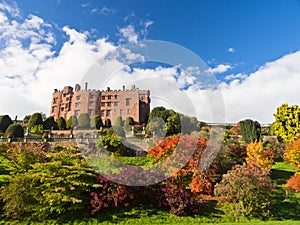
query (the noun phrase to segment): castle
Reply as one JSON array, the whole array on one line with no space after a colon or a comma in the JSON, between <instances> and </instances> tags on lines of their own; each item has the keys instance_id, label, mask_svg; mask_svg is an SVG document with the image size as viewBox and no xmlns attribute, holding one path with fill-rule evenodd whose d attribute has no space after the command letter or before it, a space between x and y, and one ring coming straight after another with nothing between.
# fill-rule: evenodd
<instances>
[{"instance_id":1,"label":"castle","mask_svg":"<svg viewBox=\"0 0 300 225\"><path fill-rule=\"evenodd\" d=\"M130 89L126 89L124 85L123 85L122 89L116 90L111 90L108 86L106 90L94 90L88 89L88 83L86 83L83 90L79 84L76 84L74 89L70 86L65 86L62 91L55 89L52 98L50 113L55 119L62 117L67 120L72 116L76 116L78 118L81 113L88 113L91 117L95 115L100 115L102 120L110 119L113 124L117 117L121 116L124 121L129 116L133 118L136 123L140 124L146 122L150 111L150 90L140 90L133 85Z\"/></svg>"}]
</instances>

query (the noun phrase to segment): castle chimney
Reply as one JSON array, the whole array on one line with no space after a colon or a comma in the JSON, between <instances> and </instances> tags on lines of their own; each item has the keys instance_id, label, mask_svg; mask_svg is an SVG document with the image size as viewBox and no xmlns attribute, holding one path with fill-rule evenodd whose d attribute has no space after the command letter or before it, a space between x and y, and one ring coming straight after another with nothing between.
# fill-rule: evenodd
<instances>
[{"instance_id":1,"label":"castle chimney","mask_svg":"<svg viewBox=\"0 0 300 225\"><path fill-rule=\"evenodd\" d=\"M75 92L81 91L80 90L80 86L81 85L77 84L75 86Z\"/></svg>"},{"instance_id":2,"label":"castle chimney","mask_svg":"<svg viewBox=\"0 0 300 225\"><path fill-rule=\"evenodd\" d=\"M122 88L123 91L125 91L125 85L123 85Z\"/></svg>"},{"instance_id":3,"label":"castle chimney","mask_svg":"<svg viewBox=\"0 0 300 225\"><path fill-rule=\"evenodd\" d=\"M110 91L110 87L107 87L107 91Z\"/></svg>"},{"instance_id":4,"label":"castle chimney","mask_svg":"<svg viewBox=\"0 0 300 225\"><path fill-rule=\"evenodd\" d=\"M87 91L88 86L88 82L85 82L85 91Z\"/></svg>"}]
</instances>

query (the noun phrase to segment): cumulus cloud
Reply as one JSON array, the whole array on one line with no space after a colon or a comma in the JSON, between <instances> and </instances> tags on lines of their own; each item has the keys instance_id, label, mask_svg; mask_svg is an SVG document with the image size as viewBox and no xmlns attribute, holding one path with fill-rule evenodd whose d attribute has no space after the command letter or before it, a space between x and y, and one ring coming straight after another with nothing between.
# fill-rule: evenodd
<instances>
[{"instance_id":1,"label":"cumulus cloud","mask_svg":"<svg viewBox=\"0 0 300 225\"><path fill-rule=\"evenodd\" d=\"M208 69L207 72L210 73L214 74L223 73L227 71L232 68L232 66L228 64L219 64L217 67L211 68Z\"/></svg>"},{"instance_id":2,"label":"cumulus cloud","mask_svg":"<svg viewBox=\"0 0 300 225\"><path fill-rule=\"evenodd\" d=\"M133 43L137 43L139 38L134 26L130 24L131 25L129 25L125 27L119 28L119 32L121 37L120 36L119 42L126 42Z\"/></svg>"}]
</instances>

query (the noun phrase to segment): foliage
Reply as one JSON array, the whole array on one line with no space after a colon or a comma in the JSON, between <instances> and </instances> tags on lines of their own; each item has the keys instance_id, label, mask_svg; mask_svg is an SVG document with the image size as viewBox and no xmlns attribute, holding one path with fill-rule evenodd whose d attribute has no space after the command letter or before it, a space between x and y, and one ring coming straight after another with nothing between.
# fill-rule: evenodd
<instances>
[{"instance_id":1,"label":"foliage","mask_svg":"<svg viewBox=\"0 0 300 225\"><path fill-rule=\"evenodd\" d=\"M247 217L258 216L265 216L269 213L268 208L270 197L271 192L275 187L270 177L269 171L261 167L258 167L254 165L236 165L226 174L224 174L221 182L215 185L214 192L216 196L221 196L223 201L228 202L233 204L233 214L237 217L243 216Z\"/></svg>"},{"instance_id":2,"label":"foliage","mask_svg":"<svg viewBox=\"0 0 300 225\"><path fill-rule=\"evenodd\" d=\"M205 123L198 121L196 117L192 117L185 115L180 115L181 123L181 130L183 134L190 134L194 131L199 132L201 127L205 125Z\"/></svg>"},{"instance_id":3,"label":"foliage","mask_svg":"<svg viewBox=\"0 0 300 225\"><path fill-rule=\"evenodd\" d=\"M131 117L127 117L124 123L124 130L126 131L130 131L131 130L131 126L135 125L134 124L134 119Z\"/></svg>"},{"instance_id":4,"label":"foliage","mask_svg":"<svg viewBox=\"0 0 300 225\"><path fill-rule=\"evenodd\" d=\"M17 138L24 137L24 131L23 127L19 124L12 124L6 129L6 133L5 135L6 137Z\"/></svg>"},{"instance_id":5,"label":"foliage","mask_svg":"<svg viewBox=\"0 0 300 225\"><path fill-rule=\"evenodd\" d=\"M23 119L23 123L26 123L24 124L28 123L31 116L32 115L25 115Z\"/></svg>"},{"instance_id":6,"label":"foliage","mask_svg":"<svg viewBox=\"0 0 300 225\"><path fill-rule=\"evenodd\" d=\"M84 113L80 114L80 115L78 119L78 127L81 128L90 128L90 117L88 113Z\"/></svg>"},{"instance_id":7,"label":"foliage","mask_svg":"<svg viewBox=\"0 0 300 225\"><path fill-rule=\"evenodd\" d=\"M58 126L56 122L55 121L53 116L49 116L43 123L43 129L46 130L54 129L58 129L57 126Z\"/></svg>"},{"instance_id":8,"label":"foliage","mask_svg":"<svg viewBox=\"0 0 300 225\"><path fill-rule=\"evenodd\" d=\"M40 152L36 149L18 149L14 152L15 158L13 160L21 158L26 160L16 167L11 175L9 184L1 188L1 197L5 203L4 210L6 215L14 219L20 219L26 217L39 220L51 217L56 218L63 214L67 213L74 212L87 206L89 201L88 193L94 185L96 176L92 169L88 165L77 150L73 148L68 149L61 147L58 147L47 153Z\"/></svg>"},{"instance_id":9,"label":"foliage","mask_svg":"<svg viewBox=\"0 0 300 225\"><path fill-rule=\"evenodd\" d=\"M117 126L123 126L123 121L121 116L118 116L115 121L114 125Z\"/></svg>"},{"instance_id":10,"label":"foliage","mask_svg":"<svg viewBox=\"0 0 300 225\"><path fill-rule=\"evenodd\" d=\"M240 122L239 122L234 126L230 129L230 130L233 135L240 135L241 133Z\"/></svg>"},{"instance_id":11,"label":"foliage","mask_svg":"<svg viewBox=\"0 0 300 225\"><path fill-rule=\"evenodd\" d=\"M94 129L101 129L99 128L103 127L103 123L101 118L100 115L94 115L91 120L90 123L90 127Z\"/></svg>"},{"instance_id":12,"label":"foliage","mask_svg":"<svg viewBox=\"0 0 300 225\"><path fill-rule=\"evenodd\" d=\"M113 125L111 125L111 121L108 117L106 120L105 118L105 127L109 128Z\"/></svg>"},{"instance_id":13,"label":"foliage","mask_svg":"<svg viewBox=\"0 0 300 225\"><path fill-rule=\"evenodd\" d=\"M161 200L160 201L162 206L165 206L170 208L170 213L173 214L180 216L187 215L197 214L200 210L200 208L205 202L198 197L189 189L185 186L177 181L173 178L169 178L168 180L167 178L166 184L162 189L163 195Z\"/></svg>"},{"instance_id":14,"label":"foliage","mask_svg":"<svg viewBox=\"0 0 300 225\"><path fill-rule=\"evenodd\" d=\"M44 132L43 125L39 125L41 124L37 125L36 124L33 128L32 126L30 133L33 134L38 135L42 135Z\"/></svg>"},{"instance_id":15,"label":"foliage","mask_svg":"<svg viewBox=\"0 0 300 225\"><path fill-rule=\"evenodd\" d=\"M286 184L285 187L286 189L291 191L293 192L300 193L300 173L298 172L299 173L295 173L292 177L288 179Z\"/></svg>"},{"instance_id":16,"label":"foliage","mask_svg":"<svg viewBox=\"0 0 300 225\"><path fill-rule=\"evenodd\" d=\"M91 199L91 205L92 209L91 213L94 214L104 208L113 207L119 207L122 203L122 206L129 206L129 202L133 199L133 193L130 193L129 188L127 186L113 182L109 180L103 176L99 175L97 180L100 185L100 187L95 190L97 191L91 192L92 201Z\"/></svg>"},{"instance_id":17,"label":"foliage","mask_svg":"<svg viewBox=\"0 0 300 225\"><path fill-rule=\"evenodd\" d=\"M110 129L113 129L115 135L121 137L123 137L124 139L125 135L125 132L122 126L115 125Z\"/></svg>"},{"instance_id":18,"label":"foliage","mask_svg":"<svg viewBox=\"0 0 300 225\"><path fill-rule=\"evenodd\" d=\"M7 128L13 123L11 119L8 115L0 115L0 133L5 133Z\"/></svg>"},{"instance_id":19,"label":"foliage","mask_svg":"<svg viewBox=\"0 0 300 225\"><path fill-rule=\"evenodd\" d=\"M32 114L28 122L28 126L26 126L30 129L37 125L43 125L43 123L42 114L37 112L33 114Z\"/></svg>"},{"instance_id":20,"label":"foliage","mask_svg":"<svg viewBox=\"0 0 300 225\"><path fill-rule=\"evenodd\" d=\"M295 169L300 169L300 137L293 142L287 144L284 153L284 159L291 165L295 167Z\"/></svg>"},{"instance_id":21,"label":"foliage","mask_svg":"<svg viewBox=\"0 0 300 225\"><path fill-rule=\"evenodd\" d=\"M271 168L272 167L274 154L270 151L265 151L261 142L254 142L247 145L247 153L246 162L249 164L255 164L258 166L264 167L265 169L270 170Z\"/></svg>"},{"instance_id":22,"label":"foliage","mask_svg":"<svg viewBox=\"0 0 300 225\"><path fill-rule=\"evenodd\" d=\"M172 113L167 119L166 127L166 131L168 136L170 135L177 134L181 133L181 121L180 114L172 110L173 111L169 111Z\"/></svg>"},{"instance_id":23,"label":"foliage","mask_svg":"<svg viewBox=\"0 0 300 225\"><path fill-rule=\"evenodd\" d=\"M158 117L154 117L147 125L146 127L146 131L151 133L154 136L160 138L164 137L166 133L166 129L165 124L162 118Z\"/></svg>"},{"instance_id":24,"label":"foliage","mask_svg":"<svg viewBox=\"0 0 300 225\"><path fill-rule=\"evenodd\" d=\"M66 128L69 129L74 128L74 127L78 126L78 121L76 116L74 115L70 117L66 122Z\"/></svg>"},{"instance_id":25,"label":"foliage","mask_svg":"<svg viewBox=\"0 0 300 225\"><path fill-rule=\"evenodd\" d=\"M57 125L59 130L66 130L66 122L64 118L62 117L58 117L56 120Z\"/></svg>"},{"instance_id":26,"label":"foliage","mask_svg":"<svg viewBox=\"0 0 300 225\"><path fill-rule=\"evenodd\" d=\"M148 124L149 123L151 122L153 118L157 117L161 118L164 122L167 122L167 118L169 117L169 111L163 107L161 106L157 107L156 107L151 110L148 120Z\"/></svg>"},{"instance_id":27,"label":"foliage","mask_svg":"<svg viewBox=\"0 0 300 225\"><path fill-rule=\"evenodd\" d=\"M209 168L212 158L218 150L211 145L209 149L210 152L206 152L207 148L206 139L202 138L200 139L196 137L185 134L185 135L168 136L155 147L149 150L148 154L155 157L156 161L160 161L164 160L163 167L178 181L191 188L193 192L198 193L207 194L211 194L213 186L212 181L215 174L215 170L213 168ZM191 158L188 159L186 164L182 168L178 168L178 161L180 162L185 159L186 156L191 150L192 152ZM179 153L174 160L171 155L171 154L175 152ZM176 171L175 173L172 171Z\"/></svg>"},{"instance_id":28,"label":"foliage","mask_svg":"<svg viewBox=\"0 0 300 225\"><path fill-rule=\"evenodd\" d=\"M96 141L96 145L97 149L101 151L104 147L107 151L112 152L118 152L122 148L122 144L119 136L111 135L113 136L107 135L101 137Z\"/></svg>"},{"instance_id":29,"label":"foliage","mask_svg":"<svg viewBox=\"0 0 300 225\"><path fill-rule=\"evenodd\" d=\"M260 141L261 135L261 128L260 124L256 121L254 121L250 119L245 119L247 120L240 121L240 128L243 139L246 144L248 144L252 142L256 142Z\"/></svg>"},{"instance_id":30,"label":"foliage","mask_svg":"<svg viewBox=\"0 0 300 225\"><path fill-rule=\"evenodd\" d=\"M298 105L294 105L290 106L287 104L282 104L279 108L278 106L276 113L274 114L275 118L275 122L272 124L272 128L275 135L278 137L279 141L288 142L290 142L299 137L300 137L300 122L299 124L300 116L300 108Z\"/></svg>"}]
</instances>

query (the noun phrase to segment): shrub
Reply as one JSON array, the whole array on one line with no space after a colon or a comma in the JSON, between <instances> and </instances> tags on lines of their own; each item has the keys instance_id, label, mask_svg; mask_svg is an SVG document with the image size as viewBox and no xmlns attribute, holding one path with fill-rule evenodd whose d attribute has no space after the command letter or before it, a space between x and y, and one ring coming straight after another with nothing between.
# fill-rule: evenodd
<instances>
[{"instance_id":1,"label":"shrub","mask_svg":"<svg viewBox=\"0 0 300 225\"><path fill-rule=\"evenodd\" d=\"M43 125L43 123L42 114L40 113L36 113L32 114L29 120L27 128L28 127L30 129L35 126L38 125Z\"/></svg>"},{"instance_id":2,"label":"shrub","mask_svg":"<svg viewBox=\"0 0 300 225\"><path fill-rule=\"evenodd\" d=\"M53 116L49 116L43 123L43 128L44 130L48 130L56 128L57 125L55 121Z\"/></svg>"},{"instance_id":3,"label":"shrub","mask_svg":"<svg viewBox=\"0 0 300 225\"><path fill-rule=\"evenodd\" d=\"M270 198L271 190L275 187L270 177L269 171L261 167L258 167L254 165L236 165L226 174L224 174L221 182L215 185L214 192L216 196L221 196L223 201L228 202L233 204L232 213L237 217L244 216L248 217L257 216L265 216L269 213L268 208Z\"/></svg>"},{"instance_id":4,"label":"shrub","mask_svg":"<svg viewBox=\"0 0 300 225\"><path fill-rule=\"evenodd\" d=\"M94 214L104 208L112 207L129 206L130 201L133 199L133 193L130 193L129 188L127 186L113 182L104 177L100 175L99 174L97 181L100 185L100 186L96 191L92 192L91 193L92 200L90 201L92 209L91 213Z\"/></svg>"},{"instance_id":5,"label":"shrub","mask_svg":"<svg viewBox=\"0 0 300 225\"><path fill-rule=\"evenodd\" d=\"M171 178L167 179L166 184L162 189L162 194L163 194L162 198L160 201L161 205L169 208L171 213L179 216L196 214L200 211L200 207L205 203L201 199L191 192L191 190L186 188L183 184L178 183L174 178Z\"/></svg>"},{"instance_id":6,"label":"shrub","mask_svg":"<svg viewBox=\"0 0 300 225\"><path fill-rule=\"evenodd\" d=\"M26 151L19 151L15 152L16 159L27 159L26 167L22 166L24 169L14 168L9 184L2 187L0 194L5 203L4 210L6 215L14 219L21 219L26 218L40 220L48 218L57 218L63 214L75 212L88 206L89 202L89 193L95 185L96 174L88 165L76 149L72 148L67 149L62 147L57 147L52 151L45 153L39 151L27 149ZM26 155L32 157L29 159Z\"/></svg>"},{"instance_id":7,"label":"shrub","mask_svg":"<svg viewBox=\"0 0 300 225\"><path fill-rule=\"evenodd\" d=\"M80 115L78 119L78 127L81 128L90 128L90 117L88 113L84 113L80 114Z\"/></svg>"},{"instance_id":8,"label":"shrub","mask_svg":"<svg viewBox=\"0 0 300 225\"><path fill-rule=\"evenodd\" d=\"M260 124L256 121L254 121L250 119L245 119L247 120L240 121L240 128L243 139L246 144L248 144L252 142L256 142L260 141L261 133L261 128Z\"/></svg>"},{"instance_id":9,"label":"shrub","mask_svg":"<svg viewBox=\"0 0 300 225\"><path fill-rule=\"evenodd\" d=\"M90 127L98 130L99 129L101 128L99 127L103 127L103 123L101 118L100 115L94 115L91 120L90 123Z\"/></svg>"},{"instance_id":10,"label":"shrub","mask_svg":"<svg viewBox=\"0 0 300 225\"><path fill-rule=\"evenodd\" d=\"M246 160L248 164L255 164L258 166L264 167L266 169L270 170L273 163L273 156L271 151L265 151L261 142L254 142L247 145L247 155Z\"/></svg>"},{"instance_id":11,"label":"shrub","mask_svg":"<svg viewBox=\"0 0 300 225\"><path fill-rule=\"evenodd\" d=\"M300 193L300 173L295 173L292 177L288 179L286 184L285 187L286 189L291 191L293 192Z\"/></svg>"},{"instance_id":12,"label":"shrub","mask_svg":"<svg viewBox=\"0 0 300 225\"><path fill-rule=\"evenodd\" d=\"M300 168L300 137L293 142L290 143L286 145L286 148L284 152L284 159L291 165L295 167L295 169L296 169Z\"/></svg>"},{"instance_id":13,"label":"shrub","mask_svg":"<svg viewBox=\"0 0 300 225\"><path fill-rule=\"evenodd\" d=\"M67 129L70 129L75 127L78 126L78 121L76 116L72 116L66 121L66 125Z\"/></svg>"},{"instance_id":14,"label":"shrub","mask_svg":"<svg viewBox=\"0 0 300 225\"><path fill-rule=\"evenodd\" d=\"M44 133L43 126L44 125L36 125L31 128L31 132L29 133L37 135L42 135Z\"/></svg>"},{"instance_id":15,"label":"shrub","mask_svg":"<svg viewBox=\"0 0 300 225\"><path fill-rule=\"evenodd\" d=\"M23 137L24 137L24 131L23 127L19 124L11 124L6 130L6 137L18 138Z\"/></svg>"},{"instance_id":16,"label":"shrub","mask_svg":"<svg viewBox=\"0 0 300 225\"><path fill-rule=\"evenodd\" d=\"M134 125L134 119L130 116L128 116L125 121L124 124L124 129L125 131L129 131L132 129L129 127Z\"/></svg>"},{"instance_id":17,"label":"shrub","mask_svg":"<svg viewBox=\"0 0 300 225\"><path fill-rule=\"evenodd\" d=\"M114 125L117 126L123 126L123 121L121 116L118 116L115 121Z\"/></svg>"},{"instance_id":18,"label":"shrub","mask_svg":"<svg viewBox=\"0 0 300 225\"><path fill-rule=\"evenodd\" d=\"M101 151L104 147L107 151L114 152L120 151L121 147L122 149L122 144L119 137L114 135L113 136L107 135L101 137L96 141L96 145L97 149Z\"/></svg>"},{"instance_id":19,"label":"shrub","mask_svg":"<svg viewBox=\"0 0 300 225\"><path fill-rule=\"evenodd\" d=\"M105 127L110 128L111 126L111 120L107 118L105 121Z\"/></svg>"},{"instance_id":20,"label":"shrub","mask_svg":"<svg viewBox=\"0 0 300 225\"><path fill-rule=\"evenodd\" d=\"M0 118L0 133L5 133L7 128L13 123L11 119L8 115L1 115Z\"/></svg>"},{"instance_id":21,"label":"shrub","mask_svg":"<svg viewBox=\"0 0 300 225\"><path fill-rule=\"evenodd\" d=\"M64 118L62 117L58 117L56 121L57 125L59 130L66 130L66 122Z\"/></svg>"}]
</instances>

